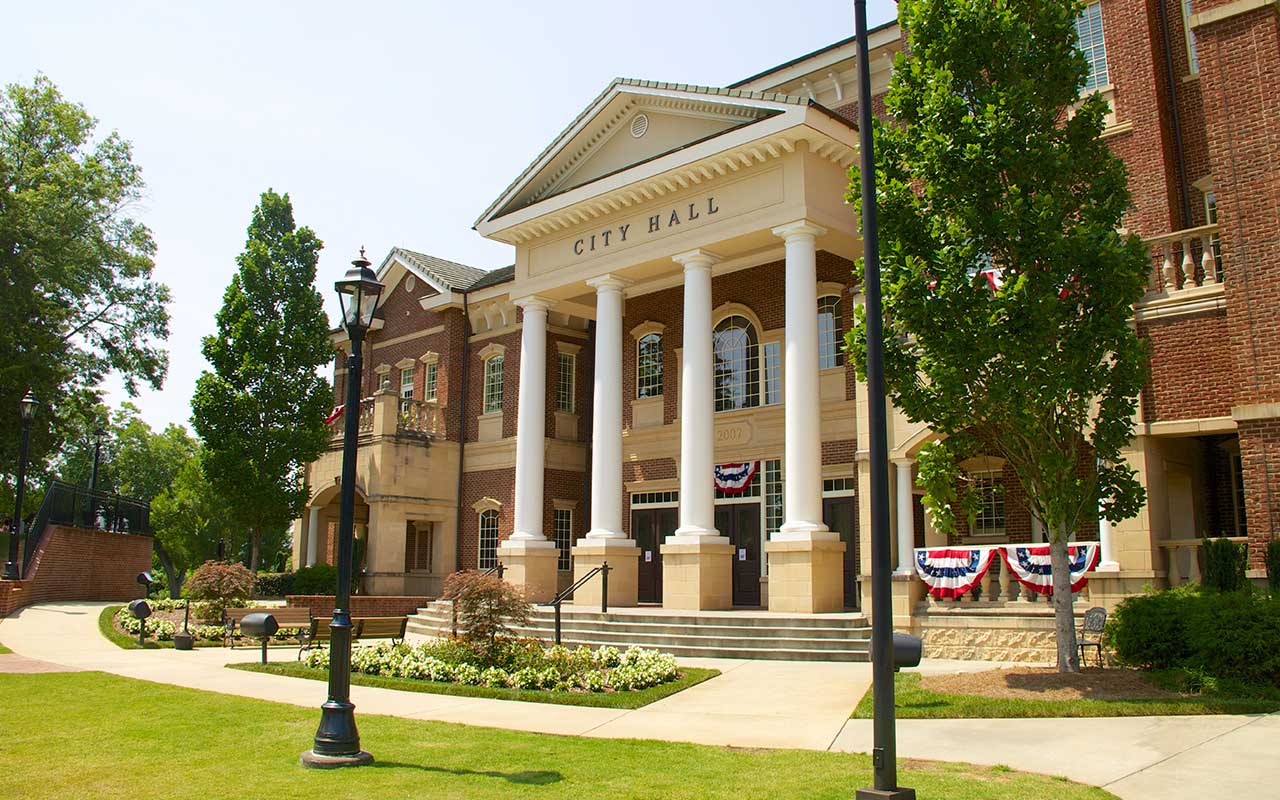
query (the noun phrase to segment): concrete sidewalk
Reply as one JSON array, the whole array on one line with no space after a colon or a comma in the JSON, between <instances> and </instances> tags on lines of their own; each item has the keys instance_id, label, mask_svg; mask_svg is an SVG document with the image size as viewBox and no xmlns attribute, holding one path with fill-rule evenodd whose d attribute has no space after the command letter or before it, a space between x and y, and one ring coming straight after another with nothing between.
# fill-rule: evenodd
<instances>
[{"instance_id":1,"label":"concrete sidewalk","mask_svg":"<svg viewBox=\"0 0 1280 800\"><path fill-rule=\"evenodd\" d=\"M637 710L618 710L457 697L353 686L352 697L360 712L547 733L612 738L643 738L716 745L866 752L871 749L871 721L847 719L871 683L868 664L686 659L682 664L720 668L721 676ZM1280 783L1275 782L1275 743L1280 740L1280 716L1229 716L1000 720L902 720L898 725L899 756L1004 765L1021 770L1053 774L1104 787L1127 800L1176 800L1228 795L1280 799ZM21 656L75 668L100 670L132 678L318 708L326 690L321 682L224 669L226 663L257 660L257 649L204 648L190 652L121 650L101 636L96 627L102 603L61 603L29 607L0 622L0 641ZM922 667L929 673L992 668L990 663L932 661ZM293 650L275 649L272 659L293 660Z\"/></svg>"}]
</instances>

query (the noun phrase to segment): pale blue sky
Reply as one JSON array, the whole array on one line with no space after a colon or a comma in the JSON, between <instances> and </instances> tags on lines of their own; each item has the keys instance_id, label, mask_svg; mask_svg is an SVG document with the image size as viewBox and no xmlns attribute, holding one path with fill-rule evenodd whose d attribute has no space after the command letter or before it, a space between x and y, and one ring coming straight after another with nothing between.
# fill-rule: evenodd
<instances>
[{"instance_id":1,"label":"pale blue sky","mask_svg":"<svg viewBox=\"0 0 1280 800\"><path fill-rule=\"evenodd\" d=\"M131 141L148 184L148 200L137 212L159 242L156 276L173 290L169 376L162 391L145 391L135 400L152 426L187 421L194 382L205 365L198 346L212 325L257 197L267 187L291 193L298 222L312 227L325 243L317 281L326 296L362 243L376 263L395 244L488 269L510 264L511 248L480 238L470 226L492 199L616 76L723 86L853 34L852 0L815 0L791 4L710 1L580 2L272 2L253 3L117 2L9 3L3 12L6 34L0 53L0 83L29 83L37 71L47 74L65 94ZM888 20L896 8L890 0L870 0L871 25Z\"/></svg>"}]
</instances>

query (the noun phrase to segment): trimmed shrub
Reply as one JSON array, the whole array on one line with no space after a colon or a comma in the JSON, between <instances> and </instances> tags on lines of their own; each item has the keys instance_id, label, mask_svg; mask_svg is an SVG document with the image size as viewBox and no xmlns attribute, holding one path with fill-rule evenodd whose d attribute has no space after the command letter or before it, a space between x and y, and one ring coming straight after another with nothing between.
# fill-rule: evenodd
<instances>
[{"instance_id":1,"label":"trimmed shrub","mask_svg":"<svg viewBox=\"0 0 1280 800\"><path fill-rule=\"evenodd\" d=\"M1265 564L1269 589L1274 597L1280 597L1280 537L1269 542L1265 555Z\"/></svg>"},{"instance_id":2,"label":"trimmed shrub","mask_svg":"<svg viewBox=\"0 0 1280 800\"><path fill-rule=\"evenodd\" d=\"M254 591L255 597L264 598L282 597L295 593L293 588L294 584L295 572L283 572L281 573L257 573Z\"/></svg>"},{"instance_id":3,"label":"trimmed shrub","mask_svg":"<svg viewBox=\"0 0 1280 800\"><path fill-rule=\"evenodd\" d=\"M203 601L207 610L207 618L220 619L225 609L230 606L242 605L252 594L255 583L255 575L241 564L211 561L207 561L188 578L185 588L187 596L192 600Z\"/></svg>"},{"instance_id":4,"label":"trimmed shrub","mask_svg":"<svg viewBox=\"0 0 1280 800\"><path fill-rule=\"evenodd\" d=\"M336 595L337 587L337 572L333 566L321 563L299 569L293 576L292 593L300 595Z\"/></svg>"},{"instance_id":5,"label":"trimmed shrub","mask_svg":"<svg viewBox=\"0 0 1280 800\"><path fill-rule=\"evenodd\" d=\"M1247 547L1224 538L1214 539L1205 538L1201 549L1204 556L1203 586L1221 592L1233 592L1244 588L1247 584L1245 573L1247 562Z\"/></svg>"},{"instance_id":6,"label":"trimmed shrub","mask_svg":"<svg viewBox=\"0 0 1280 800\"><path fill-rule=\"evenodd\" d=\"M1121 662L1133 666L1151 669L1167 669L1182 665L1190 655L1185 634L1185 627L1191 601L1199 595L1196 586L1173 589L1128 597L1119 603L1107 623L1107 637Z\"/></svg>"}]
</instances>

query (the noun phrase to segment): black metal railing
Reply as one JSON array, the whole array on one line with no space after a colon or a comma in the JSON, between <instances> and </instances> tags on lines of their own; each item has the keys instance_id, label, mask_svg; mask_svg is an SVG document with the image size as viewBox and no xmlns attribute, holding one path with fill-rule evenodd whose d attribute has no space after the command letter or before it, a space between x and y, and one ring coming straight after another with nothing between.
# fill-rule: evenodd
<instances>
[{"instance_id":1,"label":"black metal railing","mask_svg":"<svg viewBox=\"0 0 1280 800\"><path fill-rule=\"evenodd\" d=\"M608 613L608 574L612 568L608 566L607 562L602 562L600 566L595 567L553 598L548 605L554 606L554 641L557 645L561 644L562 613L561 608L563 602L572 597L575 591L587 583L599 573L601 580L601 613Z\"/></svg>"},{"instance_id":2,"label":"black metal railing","mask_svg":"<svg viewBox=\"0 0 1280 800\"><path fill-rule=\"evenodd\" d=\"M149 503L107 492L97 491L55 480L49 484L38 512L30 525L24 527L23 574L30 564L49 525L61 525L130 534L149 533Z\"/></svg>"}]
</instances>

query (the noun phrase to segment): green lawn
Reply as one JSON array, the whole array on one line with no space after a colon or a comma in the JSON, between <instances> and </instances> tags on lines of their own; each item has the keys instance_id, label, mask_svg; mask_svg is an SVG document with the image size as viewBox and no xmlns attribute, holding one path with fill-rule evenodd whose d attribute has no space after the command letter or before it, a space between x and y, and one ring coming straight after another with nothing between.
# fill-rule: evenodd
<instances>
[{"instance_id":1,"label":"green lawn","mask_svg":"<svg viewBox=\"0 0 1280 800\"><path fill-rule=\"evenodd\" d=\"M6 647L0 644L0 654L10 654L12 651Z\"/></svg>"},{"instance_id":2,"label":"green lawn","mask_svg":"<svg viewBox=\"0 0 1280 800\"><path fill-rule=\"evenodd\" d=\"M310 746L320 713L316 710L149 683L98 673L0 675L0 718L6 721L0 764L6 800L58 798L237 800L428 798L576 800L648 798L667 800L843 800L871 782L870 757L825 752L746 750L661 742L552 736L368 715L358 716L363 745L378 759L373 767L317 772L299 767L298 755ZM1020 800L1050 796L1058 800L1108 800L1108 792L1059 779L968 765L910 762L899 777L922 797L955 800Z\"/></svg>"},{"instance_id":3,"label":"green lawn","mask_svg":"<svg viewBox=\"0 0 1280 800\"><path fill-rule=\"evenodd\" d=\"M439 694L568 705L632 709L646 705L719 675L720 670L708 669L682 668L680 678L669 683L638 691L609 693L578 693L500 688L351 673L351 683L358 685ZM250 663L227 665L231 668L325 681L328 675L327 670L312 669L303 664L295 663Z\"/></svg>"},{"instance_id":4,"label":"green lawn","mask_svg":"<svg viewBox=\"0 0 1280 800\"><path fill-rule=\"evenodd\" d=\"M1280 692L1275 697L1214 694L1173 699L1119 700L1078 699L1061 701L995 698L973 695L940 693L921 688L921 674L902 672L895 675L895 706L898 718L1014 718L1037 717L1104 717L1164 715L1239 714L1268 713L1280 710ZM868 719L873 717L872 692L870 688L853 713L853 718Z\"/></svg>"}]
</instances>

